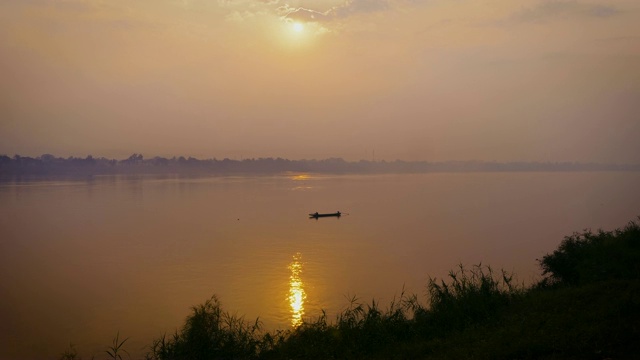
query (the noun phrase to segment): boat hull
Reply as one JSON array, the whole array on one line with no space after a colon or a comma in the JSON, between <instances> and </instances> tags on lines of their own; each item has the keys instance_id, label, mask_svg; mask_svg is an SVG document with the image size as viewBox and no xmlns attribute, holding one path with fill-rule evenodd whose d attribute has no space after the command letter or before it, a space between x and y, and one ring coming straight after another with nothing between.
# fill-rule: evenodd
<instances>
[{"instance_id":1,"label":"boat hull","mask_svg":"<svg viewBox=\"0 0 640 360\"><path fill-rule=\"evenodd\" d=\"M337 213L315 213L309 214L310 219L311 218L315 218L328 217L340 217L342 214L339 212L335 212Z\"/></svg>"}]
</instances>

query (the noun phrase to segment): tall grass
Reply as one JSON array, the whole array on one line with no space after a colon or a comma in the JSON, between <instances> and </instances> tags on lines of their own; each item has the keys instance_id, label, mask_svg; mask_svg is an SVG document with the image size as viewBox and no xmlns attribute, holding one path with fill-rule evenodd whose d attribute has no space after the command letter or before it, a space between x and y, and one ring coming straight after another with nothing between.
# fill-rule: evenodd
<instances>
[{"instance_id":1,"label":"tall grass","mask_svg":"<svg viewBox=\"0 0 640 360\"><path fill-rule=\"evenodd\" d=\"M112 345L107 348L106 352L112 360L123 360L122 353L126 353L129 357L129 354L127 350L123 347L125 342L129 339L127 338L123 339L125 340L120 341L119 338L119 332L118 332L112 342Z\"/></svg>"},{"instance_id":2,"label":"tall grass","mask_svg":"<svg viewBox=\"0 0 640 360\"><path fill-rule=\"evenodd\" d=\"M187 317L184 327L168 338L164 336L154 341L147 359L168 360L178 360L187 359L196 360L219 359L252 359L257 358L261 343L260 332L260 323L258 319L252 323L245 322L243 317L239 317L233 314L223 311L217 296L213 296L203 304L192 307L192 314Z\"/></svg>"},{"instance_id":3,"label":"tall grass","mask_svg":"<svg viewBox=\"0 0 640 360\"><path fill-rule=\"evenodd\" d=\"M421 309L418 319L430 327L442 331L462 328L469 325L490 320L500 308L507 306L513 299L524 293L524 286L515 286L512 275L503 270L496 275L491 267L479 264L467 269L461 263L456 270L449 273L449 283L435 278L429 278L428 287L429 296L429 310Z\"/></svg>"},{"instance_id":4,"label":"tall grass","mask_svg":"<svg viewBox=\"0 0 640 360\"><path fill-rule=\"evenodd\" d=\"M398 300L394 300L387 308L382 308L379 303L373 300L369 303L360 302L356 297L351 298L348 307L336 315L335 321L328 321L325 311L315 319L305 319L302 325L295 329L286 332L262 354L264 358L281 358L314 359L371 357L376 354L386 354L410 335L411 327L410 320L417 302L414 297L407 297L403 291Z\"/></svg>"},{"instance_id":5,"label":"tall grass","mask_svg":"<svg viewBox=\"0 0 640 360\"><path fill-rule=\"evenodd\" d=\"M58 359L61 360L81 360L81 359L78 354L77 350L74 345L75 344L70 344L68 349L63 352Z\"/></svg>"},{"instance_id":6,"label":"tall grass","mask_svg":"<svg viewBox=\"0 0 640 360\"><path fill-rule=\"evenodd\" d=\"M298 328L287 333L266 352L262 354L265 358L323 359L336 358L395 358L416 352L416 356L426 350L419 347L412 347L412 343L420 343L444 336L454 330L460 330L472 325L483 324L492 319L498 312L524 293L524 287L514 285L513 276L503 271L497 274L488 266L477 265L468 270L460 265L456 271L450 272L447 280L430 279L428 284L429 300L428 305L421 305L416 295L408 295L404 292L386 308L382 308L378 302L362 303L355 297L351 299L348 307L337 315L334 322L327 322L326 312L314 320L307 320ZM403 349L400 354L397 349Z\"/></svg>"}]
</instances>

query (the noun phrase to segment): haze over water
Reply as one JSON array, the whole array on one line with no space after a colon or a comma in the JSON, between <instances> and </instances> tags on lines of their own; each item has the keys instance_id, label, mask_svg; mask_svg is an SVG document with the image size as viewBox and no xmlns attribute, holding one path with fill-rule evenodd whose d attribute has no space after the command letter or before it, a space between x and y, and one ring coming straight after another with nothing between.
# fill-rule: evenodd
<instances>
[{"instance_id":1,"label":"haze over water","mask_svg":"<svg viewBox=\"0 0 640 360\"><path fill-rule=\"evenodd\" d=\"M529 283L538 279L539 271L535 259L555 249L564 236L586 228L616 229L638 215L640 173L634 172L573 172L569 173L453 173L447 174L339 176L301 174L255 177L200 177L100 176L86 180L13 182L0 184L0 279L1 357L11 359L54 357L74 342L83 356L103 351L117 332L130 338L127 349L133 354L142 354L151 340L180 327L192 307L217 294L226 310L245 315L249 321L259 316L267 330L288 328L302 317L317 316L322 308L331 315L347 306L353 295L368 303L373 297L385 306L404 289L424 299L428 276L442 277L459 263L470 265L481 263L515 272L520 281ZM309 212L345 212L341 218L308 219Z\"/></svg>"},{"instance_id":2,"label":"haze over water","mask_svg":"<svg viewBox=\"0 0 640 360\"><path fill-rule=\"evenodd\" d=\"M226 172L223 159L359 160L444 162L449 161L629 164L636 170L640 160L640 5L638 0L511 0L460 1L442 0L1 0L0 15L0 178L47 173L49 166L91 175L95 161L118 173L128 172L128 163L107 159L130 159L139 174L147 169L182 172L189 158L208 159L198 169ZM585 228L616 228L640 215L639 172L500 172L408 175L330 176L299 173L259 177L95 176L81 179L0 182L0 359L53 358L74 342L84 359L103 350L119 330L131 354L143 354L142 346L181 325L190 308L217 293L225 309L261 319L266 329L287 328L325 308L330 315L344 307L352 296L387 304L403 290L423 296L428 276L442 277L458 264L486 264L511 271L528 284L539 276L535 259L556 248L564 236ZM308 219L309 212L345 212L341 218Z\"/></svg>"}]
</instances>

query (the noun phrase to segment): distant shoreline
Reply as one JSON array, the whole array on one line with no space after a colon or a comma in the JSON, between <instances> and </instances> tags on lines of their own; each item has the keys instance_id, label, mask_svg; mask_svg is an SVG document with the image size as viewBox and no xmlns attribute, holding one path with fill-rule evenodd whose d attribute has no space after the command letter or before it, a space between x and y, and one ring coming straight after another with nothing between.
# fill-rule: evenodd
<instances>
[{"instance_id":1,"label":"distant shoreline","mask_svg":"<svg viewBox=\"0 0 640 360\"><path fill-rule=\"evenodd\" d=\"M157 157L146 159L140 154L134 154L126 159L95 158L91 156L84 158L69 157L63 158L47 154L35 158L16 155L12 157L0 154L0 177L29 176L90 176L94 175L143 174L207 175L226 174L274 174L290 172L342 174L440 173L459 172L582 172L605 171L640 171L640 164L585 163L575 162L506 162L484 161L447 161L441 162L396 160L392 161L347 161L340 158L331 158L320 160L292 160L280 158L255 158L239 160L225 159L208 159L186 158L182 156L169 158Z\"/></svg>"}]
</instances>

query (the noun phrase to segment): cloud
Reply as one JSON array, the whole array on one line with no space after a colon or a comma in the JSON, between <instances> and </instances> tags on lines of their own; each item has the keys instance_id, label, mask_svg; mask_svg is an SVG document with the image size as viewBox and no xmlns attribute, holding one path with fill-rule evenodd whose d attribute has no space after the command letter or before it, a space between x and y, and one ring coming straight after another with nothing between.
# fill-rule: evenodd
<instances>
[{"instance_id":1,"label":"cloud","mask_svg":"<svg viewBox=\"0 0 640 360\"><path fill-rule=\"evenodd\" d=\"M619 12L620 11L615 8L609 6L603 5L597 5L592 7L592 8L588 10L589 14L596 17L607 17L615 15L619 13Z\"/></svg>"},{"instance_id":2,"label":"cloud","mask_svg":"<svg viewBox=\"0 0 640 360\"><path fill-rule=\"evenodd\" d=\"M234 11L226 16L226 19L230 21L238 22L242 22L252 18L256 16L256 14L252 12L246 11Z\"/></svg>"},{"instance_id":3,"label":"cloud","mask_svg":"<svg viewBox=\"0 0 640 360\"><path fill-rule=\"evenodd\" d=\"M222 7L241 12L247 16L247 12L266 12L274 14L287 21L315 22L322 23L345 19L362 14L366 14L390 10L395 7L404 6L417 6L423 4L426 0L347 0L343 2L333 2L334 5L327 9L327 3L318 1L302 1L286 2L279 0L218 0L218 4Z\"/></svg>"},{"instance_id":4,"label":"cloud","mask_svg":"<svg viewBox=\"0 0 640 360\"><path fill-rule=\"evenodd\" d=\"M290 7L289 5L284 5L278 8L279 12L285 20L299 21L304 22L327 22L344 19L361 14L373 13L387 10L391 8L391 4L389 0L349 0L340 5L335 6L324 12L319 11L309 8L305 8L301 7L297 8Z\"/></svg>"},{"instance_id":5,"label":"cloud","mask_svg":"<svg viewBox=\"0 0 640 360\"><path fill-rule=\"evenodd\" d=\"M286 5L278 8L279 15L280 13L284 19L289 19L293 21L310 22L324 22L331 19L331 10L326 12L321 12L309 9L303 8L291 8Z\"/></svg>"},{"instance_id":6,"label":"cloud","mask_svg":"<svg viewBox=\"0 0 640 360\"><path fill-rule=\"evenodd\" d=\"M368 13L381 11L388 10L392 4L387 0L352 0L347 2L344 6L334 8L333 11L336 17L343 18L362 13Z\"/></svg>"},{"instance_id":7,"label":"cloud","mask_svg":"<svg viewBox=\"0 0 640 360\"><path fill-rule=\"evenodd\" d=\"M608 5L579 3L575 1L560 1L554 0L552 1L545 1L540 3L536 6L515 12L511 17L511 20L517 22L544 22L548 20L560 18L585 17L596 17L600 18L609 17L618 14L620 10Z\"/></svg>"}]
</instances>

